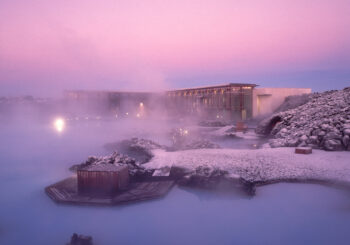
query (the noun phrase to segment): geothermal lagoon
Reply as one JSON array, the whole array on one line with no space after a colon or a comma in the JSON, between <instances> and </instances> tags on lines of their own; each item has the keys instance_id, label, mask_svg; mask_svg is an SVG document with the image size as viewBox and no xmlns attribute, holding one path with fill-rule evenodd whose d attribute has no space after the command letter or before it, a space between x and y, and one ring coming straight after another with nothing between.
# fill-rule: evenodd
<instances>
[{"instance_id":1,"label":"geothermal lagoon","mask_svg":"<svg viewBox=\"0 0 350 245\"><path fill-rule=\"evenodd\" d=\"M258 187L255 196L248 196L241 192L217 192L185 187L174 187L166 197L156 200L115 207L73 206L56 204L45 194L44 187L74 174L68 170L70 166L85 161L88 155L106 155L110 153L103 145L134 136L151 139L162 144L168 144L168 138L163 135L170 128L168 124L159 123L155 126L154 122L131 123L125 120L66 121L64 126L53 124L53 120L30 120L22 118L14 121L2 121L0 129L1 144L0 151L1 170L0 175L0 244L31 244L42 245L46 244L61 245L68 242L72 233L91 235L95 243L103 245L124 244L348 244L350 237L348 230L350 223L350 190L311 184L291 184L283 183ZM229 147L224 141L222 147L244 148L240 139L232 139ZM251 141L249 145L262 143Z\"/></svg>"}]
</instances>

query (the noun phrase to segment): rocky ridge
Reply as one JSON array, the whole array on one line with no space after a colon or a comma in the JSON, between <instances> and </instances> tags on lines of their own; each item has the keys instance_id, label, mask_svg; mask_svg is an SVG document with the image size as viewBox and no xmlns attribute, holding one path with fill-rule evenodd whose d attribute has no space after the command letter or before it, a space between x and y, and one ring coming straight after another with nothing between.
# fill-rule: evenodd
<instances>
[{"instance_id":1,"label":"rocky ridge","mask_svg":"<svg viewBox=\"0 0 350 245\"><path fill-rule=\"evenodd\" d=\"M330 151L339 151L346 150L350 151L350 87L343 90L335 91L329 91L321 93L315 93L309 96L308 102L293 109L277 113L266 119L260 123L256 130L257 134L271 135L272 137L269 142L270 146L274 148L279 147L311 146L315 149L322 149Z\"/></svg>"}]
</instances>

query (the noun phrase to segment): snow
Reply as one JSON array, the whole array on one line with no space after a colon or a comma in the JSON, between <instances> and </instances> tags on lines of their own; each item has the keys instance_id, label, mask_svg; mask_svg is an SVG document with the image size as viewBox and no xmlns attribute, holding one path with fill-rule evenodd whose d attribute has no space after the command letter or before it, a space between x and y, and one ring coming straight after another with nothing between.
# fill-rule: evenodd
<instances>
[{"instance_id":1,"label":"snow","mask_svg":"<svg viewBox=\"0 0 350 245\"><path fill-rule=\"evenodd\" d=\"M214 169L219 169L227 171L233 175L237 175L249 181L261 181L288 180L292 179L299 180L314 180L344 182L350 185L350 152L328 152L320 150L314 150L313 154L307 155L294 154L294 148L272 148L270 149L242 150L240 149L202 149L173 152L167 152L163 150L153 150L154 156L151 161L144 165L146 168L157 169L174 166L181 167L193 170L200 166L205 166Z\"/></svg>"}]
</instances>

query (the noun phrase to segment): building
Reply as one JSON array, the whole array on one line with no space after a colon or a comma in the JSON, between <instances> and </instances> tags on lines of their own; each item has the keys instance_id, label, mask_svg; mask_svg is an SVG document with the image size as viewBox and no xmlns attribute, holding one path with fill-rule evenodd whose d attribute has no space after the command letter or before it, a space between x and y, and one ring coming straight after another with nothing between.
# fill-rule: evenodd
<instances>
[{"instance_id":1,"label":"building","mask_svg":"<svg viewBox=\"0 0 350 245\"><path fill-rule=\"evenodd\" d=\"M229 83L229 84L192 88L167 91L166 94L168 98L168 106L173 111L177 110L179 114L191 115L203 118L237 120L252 118L253 114L253 91L257 84L247 84Z\"/></svg>"},{"instance_id":2,"label":"building","mask_svg":"<svg viewBox=\"0 0 350 245\"><path fill-rule=\"evenodd\" d=\"M258 88L256 84L244 83L227 83L229 84L171 90L162 93L140 92L106 91L65 91L65 97L70 101L76 103L85 105L86 108L92 108L96 111L103 112L108 112L120 117L140 117L156 115L161 115L172 118L191 117L199 119L204 119L234 121L244 120L266 115L271 113L282 104L286 97L293 95L298 95L311 93L311 89L305 88Z\"/></svg>"},{"instance_id":3,"label":"building","mask_svg":"<svg viewBox=\"0 0 350 245\"><path fill-rule=\"evenodd\" d=\"M101 164L97 165L92 165L79 169L77 173L78 191L79 195L98 196L112 196L119 191L124 189L128 187L129 181L129 174L127 166L118 166L111 164Z\"/></svg>"}]
</instances>

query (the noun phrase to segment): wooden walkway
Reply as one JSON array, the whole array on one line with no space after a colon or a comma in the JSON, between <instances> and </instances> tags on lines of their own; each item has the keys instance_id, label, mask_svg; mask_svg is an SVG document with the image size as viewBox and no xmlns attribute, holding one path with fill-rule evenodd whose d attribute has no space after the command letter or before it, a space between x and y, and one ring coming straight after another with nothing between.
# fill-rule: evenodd
<instances>
[{"instance_id":1,"label":"wooden walkway","mask_svg":"<svg viewBox=\"0 0 350 245\"><path fill-rule=\"evenodd\" d=\"M97 197L83 196L78 194L77 187L77 177L70 177L52 185L45 188L45 191L50 198L56 202L61 203L83 205L116 205L125 204L131 202L137 202L141 201L150 200L162 197L166 195L174 185L174 181L170 180L165 180L161 181L157 180L148 180L144 182L139 182L131 183L128 189L119 193L114 196L110 197Z\"/></svg>"}]
</instances>

